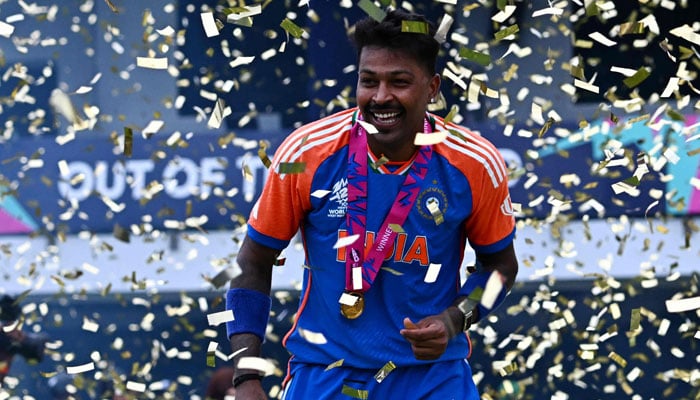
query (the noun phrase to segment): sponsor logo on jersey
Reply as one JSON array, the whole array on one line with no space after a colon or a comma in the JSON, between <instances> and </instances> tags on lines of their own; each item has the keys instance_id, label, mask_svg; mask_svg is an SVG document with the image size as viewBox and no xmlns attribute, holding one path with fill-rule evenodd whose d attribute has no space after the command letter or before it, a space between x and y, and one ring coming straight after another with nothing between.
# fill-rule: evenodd
<instances>
[{"instance_id":1,"label":"sponsor logo on jersey","mask_svg":"<svg viewBox=\"0 0 700 400\"><path fill-rule=\"evenodd\" d=\"M348 182L346 178L343 178L336 182L333 186L329 199L331 203L328 210L328 218L338 218L345 217L348 201L348 190L347 188Z\"/></svg>"},{"instance_id":2,"label":"sponsor logo on jersey","mask_svg":"<svg viewBox=\"0 0 700 400\"><path fill-rule=\"evenodd\" d=\"M514 214L514 209L512 204L511 201L510 195L508 195L504 200L500 208L502 213L507 216L513 216Z\"/></svg>"}]
</instances>

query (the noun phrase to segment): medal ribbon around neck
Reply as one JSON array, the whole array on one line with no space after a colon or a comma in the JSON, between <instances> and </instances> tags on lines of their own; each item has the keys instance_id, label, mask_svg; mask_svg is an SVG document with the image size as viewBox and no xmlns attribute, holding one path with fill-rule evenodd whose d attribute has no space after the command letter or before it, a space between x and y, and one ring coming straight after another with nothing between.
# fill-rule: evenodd
<instances>
[{"instance_id":1,"label":"medal ribbon around neck","mask_svg":"<svg viewBox=\"0 0 700 400\"><path fill-rule=\"evenodd\" d=\"M418 196L422 182L427 174L428 164L432 155L432 146L421 146L390 210L385 218L368 254L365 259L365 238L367 219L368 168L367 141L367 132L357 121L350 132L348 167L348 201L346 217L349 233L359 235L358 239L346 247L346 273L345 288L347 292L366 292L371 286L389 250L393 246L396 233L391 226L402 226ZM424 123L424 133L433 132L427 117ZM361 270L361 280L358 273L352 272Z\"/></svg>"}]
</instances>

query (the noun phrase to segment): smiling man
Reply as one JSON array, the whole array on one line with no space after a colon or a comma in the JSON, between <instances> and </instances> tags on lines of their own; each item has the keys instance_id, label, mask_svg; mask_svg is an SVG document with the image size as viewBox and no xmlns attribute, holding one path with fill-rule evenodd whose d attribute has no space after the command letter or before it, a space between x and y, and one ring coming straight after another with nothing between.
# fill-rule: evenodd
<instances>
[{"instance_id":1,"label":"smiling man","mask_svg":"<svg viewBox=\"0 0 700 400\"><path fill-rule=\"evenodd\" d=\"M244 357L259 357L269 315L272 265L300 228L307 256L301 298L294 325L283 341L291 355L285 387L284 399L419 399L479 399L468 358L471 349L466 330L500 304L515 281L518 265L513 246L515 224L510 205L506 168L499 152L483 137L427 112L428 103L439 94L440 78L434 71L439 48L433 25L422 16L396 10L389 12L381 23L370 18L357 22L352 39L358 52L357 106L298 128L285 139L274 156L268 180L250 216L247 234L236 259L243 272L233 279L226 295L227 306L236 317L226 325L236 362ZM234 381L237 399L266 399L260 382L261 372L238 364ZM477 261L462 284L463 256L467 244L475 250Z\"/></svg>"}]
</instances>

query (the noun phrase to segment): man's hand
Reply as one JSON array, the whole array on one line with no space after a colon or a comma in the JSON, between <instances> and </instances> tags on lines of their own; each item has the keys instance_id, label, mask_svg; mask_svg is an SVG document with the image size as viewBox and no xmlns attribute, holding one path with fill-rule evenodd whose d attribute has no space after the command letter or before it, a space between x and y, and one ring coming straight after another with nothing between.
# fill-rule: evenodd
<instances>
[{"instance_id":1,"label":"man's hand","mask_svg":"<svg viewBox=\"0 0 700 400\"><path fill-rule=\"evenodd\" d=\"M450 333L450 323L449 318L445 312L444 314L430 316L414 323L408 318L404 318L404 329L401 329L400 333L411 345L415 358L419 360L433 360L438 358L445 352L449 340L454 335Z\"/></svg>"}]
</instances>

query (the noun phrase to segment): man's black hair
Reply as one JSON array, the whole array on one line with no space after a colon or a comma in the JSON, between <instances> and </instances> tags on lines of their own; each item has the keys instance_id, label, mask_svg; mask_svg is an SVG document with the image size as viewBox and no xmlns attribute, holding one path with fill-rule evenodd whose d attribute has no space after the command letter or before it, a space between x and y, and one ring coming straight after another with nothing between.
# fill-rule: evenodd
<instances>
[{"instance_id":1,"label":"man's black hair","mask_svg":"<svg viewBox=\"0 0 700 400\"><path fill-rule=\"evenodd\" d=\"M354 31L350 38L357 50L358 61L364 46L376 46L400 51L408 55L422 65L431 75L435 74L437 58L440 46L438 42L434 37L436 32L435 26L423 15L397 10L388 11L385 18L380 22L368 16L356 23ZM402 32L402 21L415 21L425 23L428 28L428 33Z\"/></svg>"},{"instance_id":2,"label":"man's black hair","mask_svg":"<svg viewBox=\"0 0 700 400\"><path fill-rule=\"evenodd\" d=\"M5 322L14 321L20 318L21 312L21 308L16 299L8 295L3 295L0 299L0 321Z\"/></svg>"}]
</instances>

